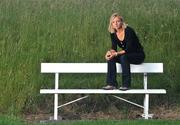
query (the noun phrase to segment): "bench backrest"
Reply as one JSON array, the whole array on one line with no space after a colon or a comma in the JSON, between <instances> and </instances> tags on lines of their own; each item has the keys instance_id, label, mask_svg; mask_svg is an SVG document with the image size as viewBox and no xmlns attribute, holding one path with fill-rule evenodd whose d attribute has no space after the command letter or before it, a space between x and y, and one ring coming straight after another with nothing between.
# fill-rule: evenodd
<instances>
[{"instance_id":1,"label":"bench backrest","mask_svg":"<svg viewBox=\"0 0 180 125\"><path fill-rule=\"evenodd\" d=\"M107 63L41 63L41 73L107 73ZM131 73L163 73L163 63L143 63L139 65L135 65L131 64ZM121 67L121 65L117 63L117 72L120 73L122 72Z\"/></svg>"}]
</instances>

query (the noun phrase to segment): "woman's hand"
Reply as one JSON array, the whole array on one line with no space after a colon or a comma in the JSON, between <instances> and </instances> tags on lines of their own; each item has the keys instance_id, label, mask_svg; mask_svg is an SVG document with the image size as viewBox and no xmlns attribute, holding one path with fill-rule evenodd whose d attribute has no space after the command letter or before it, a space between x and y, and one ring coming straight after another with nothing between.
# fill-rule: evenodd
<instances>
[{"instance_id":1,"label":"woman's hand","mask_svg":"<svg viewBox=\"0 0 180 125\"><path fill-rule=\"evenodd\" d=\"M109 51L107 51L105 55L105 58L106 60L110 60L111 56L111 52Z\"/></svg>"},{"instance_id":2,"label":"woman's hand","mask_svg":"<svg viewBox=\"0 0 180 125\"><path fill-rule=\"evenodd\" d=\"M108 60L112 59L113 58L116 56L117 56L117 52L114 50L110 50L109 52L108 50L105 56L105 59Z\"/></svg>"},{"instance_id":3,"label":"woman's hand","mask_svg":"<svg viewBox=\"0 0 180 125\"><path fill-rule=\"evenodd\" d=\"M120 50L122 51L117 52L114 50L111 50L107 51L107 52L105 56L105 59L108 60L110 60L115 57L119 55L122 55L126 53L125 50Z\"/></svg>"}]
</instances>

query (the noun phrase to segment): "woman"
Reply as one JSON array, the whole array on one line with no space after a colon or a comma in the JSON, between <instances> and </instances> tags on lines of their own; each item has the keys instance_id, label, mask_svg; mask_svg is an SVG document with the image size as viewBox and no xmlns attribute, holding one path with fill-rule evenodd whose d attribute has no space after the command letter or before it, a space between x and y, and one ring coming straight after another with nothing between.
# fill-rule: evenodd
<instances>
[{"instance_id":1,"label":"woman","mask_svg":"<svg viewBox=\"0 0 180 125\"><path fill-rule=\"evenodd\" d=\"M107 61L108 66L107 81L106 80L107 84L103 89L108 90L116 89L118 85L116 79L116 62L120 63L122 68L122 87L118 88L121 90L127 90L129 89L131 85L131 81L130 64L140 64L144 61L145 57L145 56L142 45L139 42L139 40L136 34L132 28L126 25L126 24L123 19L123 17L116 13L115 13L110 17L110 21L108 30L110 33L112 45L111 49L106 53L105 57ZM121 48L121 50L119 51L117 50L117 46Z\"/></svg>"}]
</instances>

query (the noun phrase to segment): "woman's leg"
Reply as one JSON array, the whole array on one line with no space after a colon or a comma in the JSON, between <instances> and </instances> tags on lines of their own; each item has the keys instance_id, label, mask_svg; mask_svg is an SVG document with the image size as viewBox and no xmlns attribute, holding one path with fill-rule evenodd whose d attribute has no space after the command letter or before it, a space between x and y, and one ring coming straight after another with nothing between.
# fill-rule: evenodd
<instances>
[{"instance_id":1,"label":"woman's leg","mask_svg":"<svg viewBox=\"0 0 180 125\"><path fill-rule=\"evenodd\" d=\"M145 58L145 57L144 53L132 53L128 54L124 54L117 57L117 61L121 64L122 72L122 86L125 87L129 88L131 85L131 75L130 68L130 64L139 64L143 62Z\"/></svg>"},{"instance_id":2,"label":"woman's leg","mask_svg":"<svg viewBox=\"0 0 180 125\"><path fill-rule=\"evenodd\" d=\"M117 87L118 85L116 79L116 71L117 73L116 68L116 58L114 58L112 59L107 61L108 66L107 64L108 67L107 78L106 83L107 81L107 85L109 85Z\"/></svg>"},{"instance_id":3,"label":"woman's leg","mask_svg":"<svg viewBox=\"0 0 180 125\"><path fill-rule=\"evenodd\" d=\"M143 53L129 53L128 55L127 53L127 58L129 62L129 63L134 64L139 64L143 63L143 62L145 58L145 54Z\"/></svg>"},{"instance_id":4,"label":"woman's leg","mask_svg":"<svg viewBox=\"0 0 180 125\"><path fill-rule=\"evenodd\" d=\"M118 59L121 64L122 72L122 86L125 87L129 88L131 85L131 77L130 68L130 64L128 60L127 61L127 56L125 53L124 55L118 56Z\"/></svg>"}]
</instances>

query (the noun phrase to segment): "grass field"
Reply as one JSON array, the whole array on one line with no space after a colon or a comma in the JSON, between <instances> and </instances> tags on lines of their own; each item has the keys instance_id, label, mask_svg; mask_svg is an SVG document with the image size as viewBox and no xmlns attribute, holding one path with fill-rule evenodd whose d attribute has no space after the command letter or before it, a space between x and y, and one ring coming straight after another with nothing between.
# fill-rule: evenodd
<instances>
[{"instance_id":1,"label":"grass field","mask_svg":"<svg viewBox=\"0 0 180 125\"><path fill-rule=\"evenodd\" d=\"M107 28L110 15L114 12L118 12L122 14L129 25L135 29L143 46L146 54L146 58L145 62L164 62L164 74L160 74L156 75L150 74L149 83L149 88L163 88L167 89L167 96L154 96L151 102L152 104L156 103L160 104L164 103L168 105L180 102L178 98L180 94L180 79L178 74L180 73L180 55L179 51L180 45L179 43L180 39L180 1L178 0L120 0L1 0L0 5L0 113L7 114L37 113L40 110L49 109L53 98L51 96L47 97L39 94L40 88L53 88L54 76L50 74L48 75L44 75L40 74L40 62L105 62L104 55L106 51L110 48L110 40ZM105 83L105 74L95 75L78 75L69 74L61 76L61 88L101 88ZM133 76L132 88L142 88L142 74L137 76L137 74ZM110 99L107 97L94 98L103 104L110 104ZM70 96L65 97L60 97L63 99L74 98ZM135 97L138 102L142 101L139 97ZM87 105L94 105L87 100ZM119 76L118 81L122 80ZM130 96L130 98L134 98L134 96Z\"/></svg>"},{"instance_id":2,"label":"grass field","mask_svg":"<svg viewBox=\"0 0 180 125\"><path fill-rule=\"evenodd\" d=\"M77 121L66 121L43 123L31 123L25 122L20 119L13 117L7 117L3 116L3 118L1 115L0 120L0 125L179 125L180 123L180 121L161 120L97 120L93 121L89 120L85 121L87 120Z\"/></svg>"},{"instance_id":3,"label":"grass field","mask_svg":"<svg viewBox=\"0 0 180 125\"><path fill-rule=\"evenodd\" d=\"M151 121L152 120L148 121L140 120L130 121L126 120L120 121L104 120L106 121L102 120L97 120L99 121L79 121L66 123L58 124L59 123L55 124L47 124L50 125L146 125L144 124L149 125L173 125L171 124L175 125L179 125L180 123L180 121L160 121L162 120L158 121L153 120Z\"/></svg>"}]
</instances>

